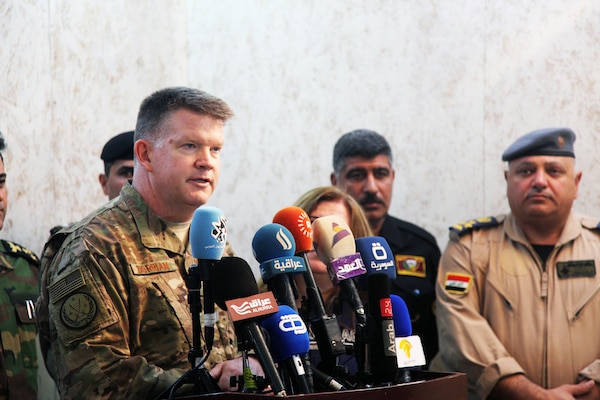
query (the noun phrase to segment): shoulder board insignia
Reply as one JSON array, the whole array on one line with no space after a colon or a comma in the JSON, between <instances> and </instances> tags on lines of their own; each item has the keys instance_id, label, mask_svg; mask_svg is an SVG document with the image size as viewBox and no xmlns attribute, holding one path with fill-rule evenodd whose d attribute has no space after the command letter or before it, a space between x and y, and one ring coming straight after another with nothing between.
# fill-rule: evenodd
<instances>
[{"instance_id":1,"label":"shoulder board insignia","mask_svg":"<svg viewBox=\"0 0 600 400\"><path fill-rule=\"evenodd\" d=\"M492 227L499 225L501 223L494 217L484 217L470 220L453 225L449 229L451 233L461 236L476 229Z\"/></svg>"},{"instance_id":2,"label":"shoulder board insignia","mask_svg":"<svg viewBox=\"0 0 600 400\"><path fill-rule=\"evenodd\" d=\"M6 252L6 253L24 258L28 260L32 264L39 266L39 258L30 250L16 243L5 240L1 240L3 246Z\"/></svg>"}]
</instances>

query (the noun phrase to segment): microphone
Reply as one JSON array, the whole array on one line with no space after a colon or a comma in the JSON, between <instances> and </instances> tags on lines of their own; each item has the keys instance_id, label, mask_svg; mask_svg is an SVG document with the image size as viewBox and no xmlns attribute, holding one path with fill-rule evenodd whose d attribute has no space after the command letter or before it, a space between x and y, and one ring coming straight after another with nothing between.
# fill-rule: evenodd
<instances>
[{"instance_id":1,"label":"microphone","mask_svg":"<svg viewBox=\"0 0 600 400\"><path fill-rule=\"evenodd\" d=\"M368 276L368 305L367 334L369 346L369 362L370 370L373 380L376 385L390 385L395 382L398 370L398 366L396 354L393 311L390 297L389 280L387 274L381 273L373 273Z\"/></svg>"},{"instance_id":2,"label":"microphone","mask_svg":"<svg viewBox=\"0 0 600 400\"><path fill-rule=\"evenodd\" d=\"M421 366L426 365L426 360L422 344L420 337L416 335L412 335L412 325L408 308L404 300L399 295L391 294L390 296L392 304L395 336L395 344L397 359L397 364L402 373L401 382L410 382L410 372L407 368Z\"/></svg>"},{"instance_id":3,"label":"microphone","mask_svg":"<svg viewBox=\"0 0 600 400\"><path fill-rule=\"evenodd\" d=\"M208 206L202 206L195 210L190 226L189 237L192 256L197 259L197 265L189 268L189 276L193 276L198 275L201 280L204 281L204 307L205 341L208 353L212 349L214 338L214 328L219 316L215 311L211 291L207 288L210 278L210 268L221 258L225 248L226 242L226 222L223 214L221 210L217 208ZM198 283L198 291L200 288L200 283Z\"/></svg>"},{"instance_id":4,"label":"microphone","mask_svg":"<svg viewBox=\"0 0 600 400\"><path fill-rule=\"evenodd\" d=\"M290 387L286 386L287 394L306 393L312 393L313 391L309 383L306 371L304 367L303 358L308 353L310 345L307 328L304 322L296 311L287 305L280 305L278 312L270 316L261 322L261 326L266 330L269 335L270 339L269 347L274 361L279 364L280 370L284 370L282 375L291 377L291 383Z\"/></svg>"},{"instance_id":5,"label":"microphone","mask_svg":"<svg viewBox=\"0 0 600 400\"><path fill-rule=\"evenodd\" d=\"M252 241L252 247L254 256L260 264L260 270L261 276L270 289L274 294L280 305L286 305L297 311L295 298L290 281L292 275L306 272L307 269L303 259L294 255L296 248L294 238L289 230L281 224L270 223L260 228L256 233Z\"/></svg>"},{"instance_id":6,"label":"microphone","mask_svg":"<svg viewBox=\"0 0 600 400\"><path fill-rule=\"evenodd\" d=\"M282 209L275 214L273 221L286 227L292 234L296 244L296 255L303 257L307 268L302 274L306 288L307 304L309 312L308 320L318 346L319 352L324 363L332 368L336 363L336 356L344 354L346 350L342 339L340 326L335 315L327 315L321 292L316 283L306 254L313 251L313 229L308 215L301 207L291 206Z\"/></svg>"},{"instance_id":7,"label":"microphone","mask_svg":"<svg viewBox=\"0 0 600 400\"><path fill-rule=\"evenodd\" d=\"M224 257L214 267L212 271L212 284L213 297L216 304L223 309L227 309L233 322L238 338L238 346L241 342L245 349L253 347L270 382L274 394L278 396L286 396L285 388L271 355L268 350L265 338L257 322L261 317L277 312L278 307L272 293L268 292L259 294L258 287L251 268L245 260L237 257Z\"/></svg>"},{"instance_id":8,"label":"microphone","mask_svg":"<svg viewBox=\"0 0 600 400\"><path fill-rule=\"evenodd\" d=\"M385 238L378 236L355 238L356 249L363 260L366 270L366 274L358 277L358 284L363 290L367 289L368 285L367 281L369 276L376 273L382 273L386 275L390 281L394 280L396 276L395 265L392 251ZM361 361L362 369L364 372L366 362L365 349L367 346L363 340L362 347L356 349L357 359L357 363Z\"/></svg>"},{"instance_id":9,"label":"microphone","mask_svg":"<svg viewBox=\"0 0 600 400\"><path fill-rule=\"evenodd\" d=\"M353 234L348 226L342 218L334 215L317 218L313 223L313 240L316 252L319 257L328 267L330 277L334 284L339 284L342 296L351 304L355 313L357 319L357 323L365 324L366 320L364 307L352 278L360 275L366 273L363 261L359 253L356 253L356 247Z\"/></svg>"},{"instance_id":10,"label":"microphone","mask_svg":"<svg viewBox=\"0 0 600 400\"><path fill-rule=\"evenodd\" d=\"M392 281L396 279L396 273L393 253L386 239L380 236L371 236L367 237L361 237L355 239L356 248L363 260L366 270L366 274L369 275L373 273L383 273L387 275L389 280ZM364 277L362 275L359 280Z\"/></svg>"}]
</instances>

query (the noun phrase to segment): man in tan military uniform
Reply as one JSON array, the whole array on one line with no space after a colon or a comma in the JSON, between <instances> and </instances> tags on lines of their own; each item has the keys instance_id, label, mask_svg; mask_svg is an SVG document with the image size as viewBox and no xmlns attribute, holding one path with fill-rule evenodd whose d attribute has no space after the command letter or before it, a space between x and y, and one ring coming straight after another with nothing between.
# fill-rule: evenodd
<instances>
[{"instance_id":1,"label":"man in tan military uniform","mask_svg":"<svg viewBox=\"0 0 600 400\"><path fill-rule=\"evenodd\" d=\"M0 239L0 399L17 400L35 400L37 396L37 369L38 363L36 351L36 326L34 302L39 293L38 278L38 271L39 261L36 255L29 250L15 243ZM0 231L3 227L8 205L8 192L6 184L6 175L2 151L6 148L4 137L0 134Z\"/></svg>"},{"instance_id":2,"label":"man in tan military uniform","mask_svg":"<svg viewBox=\"0 0 600 400\"><path fill-rule=\"evenodd\" d=\"M169 387L189 369L188 353L193 342L192 322L187 297L186 279L189 267L193 263L188 238L189 225L196 208L206 203L216 187L219 175L219 154L224 141L223 127L232 114L226 103L204 92L187 88L167 88L152 94L141 104L135 134L135 163L133 180L122 188L121 195L80 221L54 235L45 248L42 260L42 292L38 302L39 322L43 348L47 349L46 361L53 372L62 397L77 399L103 398L152 399ZM215 379L222 384L233 370L241 375L241 362L232 359L238 354L232 323L226 318L221 318L216 330L214 347L206 364L208 368L220 362ZM258 364L252 363L256 373Z\"/></svg>"},{"instance_id":3,"label":"man in tan military uniform","mask_svg":"<svg viewBox=\"0 0 600 400\"><path fill-rule=\"evenodd\" d=\"M503 159L509 163L505 174L511 214L471 221L451 227L451 239L442 257L437 283L438 309L437 315L440 341L440 357L434 361L431 368L467 372L469 387L469 399L599 399L600 391L593 381L600 382L597 361L600 357L600 342L597 338L600 331L600 277L594 264L600 260L600 219L580 216L572 212L572 204L577 196L581 173L575 170L573 143L576 135L568 128L536 130L520 138L504 152Z\"/></svg>"}]
</instances>

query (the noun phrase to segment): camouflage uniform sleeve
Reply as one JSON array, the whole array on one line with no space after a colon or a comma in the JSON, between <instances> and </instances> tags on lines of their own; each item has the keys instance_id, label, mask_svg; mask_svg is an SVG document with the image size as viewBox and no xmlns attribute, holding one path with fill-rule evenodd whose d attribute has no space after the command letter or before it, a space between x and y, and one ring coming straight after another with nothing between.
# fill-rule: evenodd
<instances>
[{"instance_id":1,"label":"camouflage uniform sleeve","mask_svg":"<svg viewBox=\"0 0 600 400\"><path fill-rule=\"evenodd\" d=\"M130 290L119 269L100 254L96 254L87 250L82 240L75 240L62 248L47 269L48 299L47 303L53 356L56 360L55 371L61 397L71 399L108 398L152 398L166 389L183 374L184 370L180 368L163 369L157 366L162 362L168 365L168 358L174 359L179 355L154 353L154 360L150 354L138 355L130 345L140 333L130 328L131 319L136 317L130 314L131 299L126 295ZM157 336L157 343L162 339ZM165 334L164 339L170 338Z\"/></svg>"}]
</instances>

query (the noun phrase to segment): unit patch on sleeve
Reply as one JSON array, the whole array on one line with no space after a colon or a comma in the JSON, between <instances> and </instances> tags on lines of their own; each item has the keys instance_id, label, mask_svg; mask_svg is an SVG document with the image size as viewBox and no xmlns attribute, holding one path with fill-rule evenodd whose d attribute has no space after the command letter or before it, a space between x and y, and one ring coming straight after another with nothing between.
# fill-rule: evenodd
<instances>
[{"instance_id":1,"label":"unit patch on sleeve","mask_svg":"<svg viewBox=\"0 0 600 400\"><path fill-rule=\"evenodd\" d=\"M426 263L425 258L421 256L403 255L395 255L396 271L397 275L412 276L423 278L427 277L426 276Z\"/></svg>"},{"instance_id":2,"label":"unit patch on sleeve","mask_svg":"<svg viewBox=\"0 0 600 400\"><path fill-rule=\"evenodd\" d=\"M446 291L449 293L458 294L464 294L468 293L472 283L473 278L471 275L456 273L447 273L444 286Z\"/></svg>"},{"instance_id":3,"label":"unit patch on sleeve","mask_svg":"<svg viewBox=\"0 0 600 400\"><path fill-rule=\"evenodd\" d=\"M61 321L68 327L74 329L78 329L86 327L94 318L96 314L97 308L95 300L89 295L85 293L77 293L73 294L65 300L60 310Z\"/></svg>"}]
</instances>

